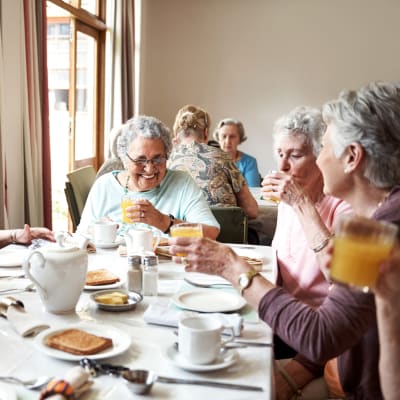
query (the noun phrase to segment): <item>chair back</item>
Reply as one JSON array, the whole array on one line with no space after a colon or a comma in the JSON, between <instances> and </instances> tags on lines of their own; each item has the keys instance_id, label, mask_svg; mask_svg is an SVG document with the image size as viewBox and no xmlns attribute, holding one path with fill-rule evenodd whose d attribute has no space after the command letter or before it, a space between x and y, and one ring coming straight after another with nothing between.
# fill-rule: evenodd
<instances>
[{"instance_id":1,"label":"chair back","mask_svg":"<svg viewBox=\"0 0 400 400\"><path fill-rule=\"evenodd\" d=\"M220 225L220 232L216 240L223 243L247 243L248 237L248 218L242 208L230 206L230 207L215 206L211 206L210 208Z\"/></svg>"},{"instance_id":2,"label":"chair back","mask_svg":"<svg viewBox=\"0 0 400 400\"><path fill-rule=\"evenodd\" d=\"M96 178L96 172L93 166L86 166L67 173L67 177L69 181L66 182L64 191L66 196L70 215L74 232L80 221L80 218L89 192Z\"/></svg>"}]
</instances>

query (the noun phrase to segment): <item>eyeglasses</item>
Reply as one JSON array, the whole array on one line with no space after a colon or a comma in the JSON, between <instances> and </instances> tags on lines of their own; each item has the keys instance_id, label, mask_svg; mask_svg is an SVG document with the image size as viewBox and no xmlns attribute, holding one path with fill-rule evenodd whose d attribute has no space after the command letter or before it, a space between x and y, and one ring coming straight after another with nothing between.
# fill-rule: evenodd
<instances>
[{"instance_id":1,"label":"eyeglasses","mask_svg":"<svg viewBox=\"0 0 400 400\"><path fill-rule=\"evenodd\" d=\"M127 152L126 155L129 159L131 161L137 166L144 167L149 163L150 163L157 166L162 164L166 162L166 157L160 156L155 157L152 159L141 158L133 159Z\"/></svg>"}]
</instances>

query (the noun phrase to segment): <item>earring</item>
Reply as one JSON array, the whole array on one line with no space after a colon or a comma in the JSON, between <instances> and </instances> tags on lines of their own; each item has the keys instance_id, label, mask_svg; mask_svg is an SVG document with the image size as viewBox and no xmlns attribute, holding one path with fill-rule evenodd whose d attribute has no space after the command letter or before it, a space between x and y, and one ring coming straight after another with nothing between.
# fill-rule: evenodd
<instances>
[{"instance_id":1,"label":"earring","mask_svg":"<svg viewBox=\"0 0 400 400\"><path fill-rule=\"evenodd\" d=\"M350 173L350 168L349 167L345 167L344 172L346 174Z\"/></svg>"}]
</instances>

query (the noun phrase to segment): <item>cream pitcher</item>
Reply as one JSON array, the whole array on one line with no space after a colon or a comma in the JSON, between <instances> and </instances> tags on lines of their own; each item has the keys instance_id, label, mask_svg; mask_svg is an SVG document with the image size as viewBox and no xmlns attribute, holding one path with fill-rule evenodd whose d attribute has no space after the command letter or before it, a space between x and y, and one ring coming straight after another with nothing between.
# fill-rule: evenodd
<instances>
[{"instance_id":1,"label":"cream pitcher","mask_svg":"<svg viewBox=\"0 0 400 400\"><path fill-rule=\"evenodd\" d=\"M87 241L80 241L81 248L69 245L64 245L64 233L59 233L55 235L57 243L31 252L23 262L23 268L27 277L34 283L39 294L46 311L56 314L73 313L77 303L85 285L88 262L88 257L86 249Z\"/></svg>"}]
</instances>

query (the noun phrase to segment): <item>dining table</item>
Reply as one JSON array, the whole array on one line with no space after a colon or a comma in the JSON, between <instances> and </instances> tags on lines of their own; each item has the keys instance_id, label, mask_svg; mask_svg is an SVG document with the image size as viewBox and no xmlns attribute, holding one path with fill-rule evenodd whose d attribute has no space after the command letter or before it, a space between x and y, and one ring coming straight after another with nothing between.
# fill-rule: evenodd
<instances>
[{"instance_id":1,"label":"dining table","mask_svg":"<svg viewBox=\"0 0 400 400\"><path fill-rule=\"evenodd\" d=\"M166 399L201 399L218 397L227 400L273 399L273 374L272 335L271 328L258 318L258 313L247 304L239 310L229 310L228 314L238 314L243 322L240 336L235 337L235 341L247 341L251 344L231 350L235 355L234 361L216 368L203 367L186 368L177 362L174 347L177 340L176 327L146 322L143 316L148 307L158 305L174 311L183 311L174 301L179 293L209 290L210 296L222 293L240 295L231 287L222 285L206 289L193 286L184 279L190 275L181 264L174 262L172 258L160 256L158 266L158 290L156 296L144 296L134 309L116 312L100 309L91 297L93 290L83 290L74 312L66 314L53 314L45 311L38 293L25 283L30 282L23 276L21 264L15 261L16 253L20 252L21 260L28 254L27 247L18 245L10 245L0 251L0 299L8 294L1 294L2 284L6 281L9 288L14 283L21 290L10 294L22 302L28 314L41 320L55 330L62 327L76 328L94 325L99 332L117 331L129 341L123 352L110 352L108 357L97 361L134 369L148 369L163 377L186 378L261 387L263 391L252 391L192 385L156 382L148 395L138 395L131 392L123 378L115 375L99 375L92 378L94 382L90 390L80 396L81 400L97 399L110 400L137 398ZM79 365L79 359L69 360L57 356L46 350L38 338L43 332L34 337L21 337L6 318L0 318L0 347L2 352L0 364L0 376L13 376L23 379L30 379L44 375L61 378L74 366ZM121 288L126 288L127 274L127 257L122 256L116 245L109 248L97 248L96 252L88 254L88 270L105 268L117 275L120 279ZM271 279L273 270L276 266L276 254L270 246L227 244L241 256L262 260L258 267L264 276ZM0 382L0 399L2 387L15 394L15 399L39 399L39 392L27 389L22 386ZM14 264L8 267L6 260L13 253Z\"/></svg>"}]
</instances>

